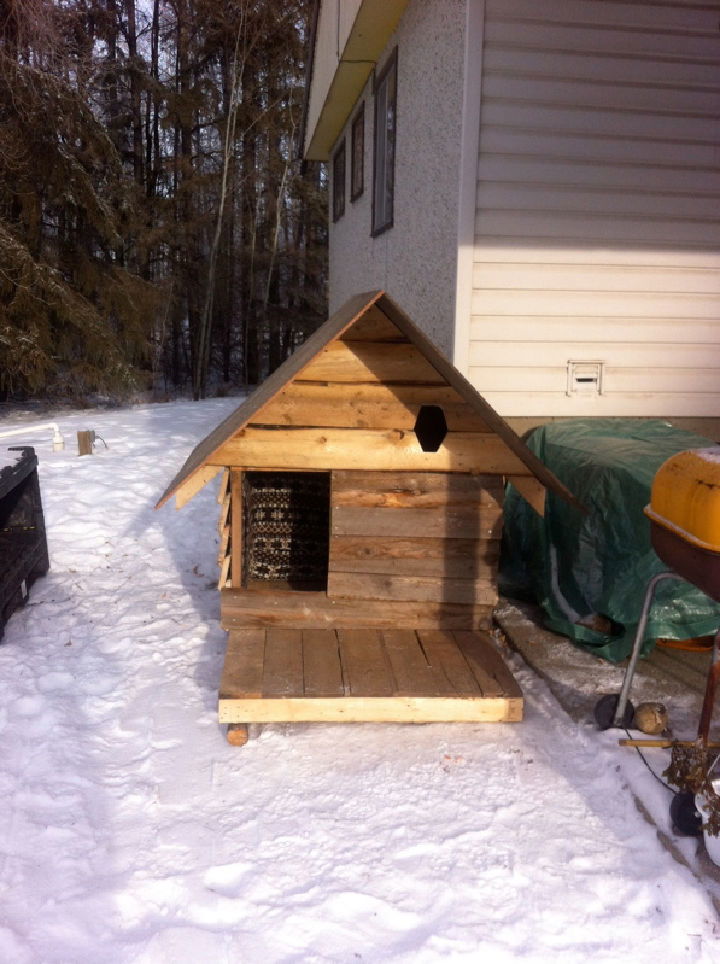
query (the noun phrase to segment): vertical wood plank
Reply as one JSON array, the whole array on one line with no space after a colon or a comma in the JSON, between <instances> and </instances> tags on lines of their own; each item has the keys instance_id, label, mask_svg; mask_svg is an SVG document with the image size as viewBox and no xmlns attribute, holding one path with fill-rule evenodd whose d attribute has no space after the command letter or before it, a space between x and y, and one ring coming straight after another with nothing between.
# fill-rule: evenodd
<instances>
[{"instance_id":1,"label":"vertical wood plank","mask_svg":"<svg viewBox=\"0 0 720 964\"><path fill-rule=\"evenodd\" d=\"M493 666L488 667L488 655L477 633L470 631L455 631L454 635L459 648L465 657L477 681L484 696L495 697L504 695L504 689L493 673Z\"/></svg>"},{"instance_id":2,"label":"vertical wood plank","mask_svg":"<svg viewBox=\"0 0 720 964\"><path fill-rule=\"evenodd\" d=\"M352 696L389 696L394 695L395 688L379 631L368 629L344 629L338 631L344 681Z\"/></svg>"},{"instance_id":3,"label":"vertical wood plank","mask_svg":"<svg viewBox=\"0 0 720 964\"><path fill-rule=\"evenodd\" d=\"M262 628L230 631L228 644L220 687L220 699L245 698L259 698L262 694L262 688L264 653L266 631Z\"/></svg>"},{"instance_id":4,"label":"vertical wood plank","mask_svg":"<svg viewBox=\"0 0 720 964\"><path fill-rule=\"evenodd\" d=\"M506 696L522 696L522 690L496 648L490 635L481 631L476 631L468 634L474 636L474 644L478 652L482 654L483 664L488 674L495 678Z\"/></svg>"},{"instance_id":5,"label":"vertical wood plank","mask_svg":"<svg viewBox=\"0 0 720 964\"><path fill-rule=\"evenodd\" d=\"M383 631L382 635L397 688L397 695L422 696L433 696L444 695L454 691L442 673L436 671L430 666L423 650L419 644L415 630L392 630Z\"/></svg>"},{"instance_id":6,"label":"vertical wood plank","mask_svg":"<svg viewBox=\"0 0 720 964\"><path fill-rule=\"evenodd\" d=\"M303 696L303 674L302 631L294 629L268 628L266 635L262 693L263 697L292 696Z\"/></svg>"},{"instance_id":7,"label":"vertical wood plank","mask_svg":"<svg viewBox=\"0 0 720 964\"><path fill-rule=\"evenodd\" d=\"M303 631L302 650L303 654L304 694L308 697L318 697L341 696L345 694L337 633L333 630L308 629Z\"/></svg>"},{"instance_id":8,"label":"vertical wood plank","mask_svg":"<svg viewBox=\"0 0 720 964\"><path fill-rule=\"evenodd\" d=\"M237 589L241 588L242 580L242 471L232 469L230 481L231 501L231 554L232 558L231 571L231 581L232 587Z\"/></svg>"},{"instance_id":9,"label":"vertical wood plank","mask_svg":"<svg viewBox=\"0 0 720 964\"><path fill-rule=\"evenodd\" d=\"M429 663L432 667L443 674L454 691L459 694L468 695L481 695L480 687L458 647L451 632L436 630L418 630L418 636Z\"/></svg>"}]
</instances>

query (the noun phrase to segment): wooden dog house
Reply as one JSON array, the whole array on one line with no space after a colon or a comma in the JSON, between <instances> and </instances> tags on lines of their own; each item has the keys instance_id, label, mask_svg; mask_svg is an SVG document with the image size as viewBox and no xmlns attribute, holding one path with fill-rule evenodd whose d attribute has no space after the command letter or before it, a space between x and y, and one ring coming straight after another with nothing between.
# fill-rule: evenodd
<instances>
[{"instance_id":1,"label":"wooden dog house","mask_svg":"<svg viewBox=\"0 0 720 964\"><path fill-rule=\"evenodd\" d=\"M488 637L496 600L504 482L509 479L541 513L547 488L574 502L574 498L388 296L379 292L354 296L196 448L157 504L175 495L178 509L220 471L221 619L230 636L219 695L219 721L230 724L230 741L244 743L248 721L510 721L522 718L522 693Z\"/></svg>"}]
</instances>

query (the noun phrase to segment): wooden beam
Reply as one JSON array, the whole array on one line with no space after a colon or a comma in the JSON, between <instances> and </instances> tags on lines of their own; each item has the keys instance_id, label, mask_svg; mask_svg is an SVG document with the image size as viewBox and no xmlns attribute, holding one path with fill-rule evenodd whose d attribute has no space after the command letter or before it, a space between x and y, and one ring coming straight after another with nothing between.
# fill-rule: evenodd
<instances>
[{"instance_id":1,"label":"wooden beam","mask_svg":"<svg viewBox=\"0 0 720 964\"><path fill-rule=\"evenodd\" d=\"M370 471L417 471L519 475L530 474L523 462L495 434L449 433L437 452L423 452L413 432L328 429L267 430L247 427L226 443L211 457L216 464L258 468L284 466L287 471L299 469L362 469Z\"/></svg>"},{"instance_id":2,"label":"wooden beam","mask_svg":"<svg viewBox=\"0 0 720 964\"><path fill-rule=\"evenodd\" d=\"M523 715L523 698L504 697L473 699L452 696L440 697L395 696L384 697L350 696L311 699L300 697L253 699L218 699L219 722L226 723L248 720L255 722L360 722L391 723L446 722L520 722Z\"/></svg>"},{"instance_id":3,"label":"wooden beam","mask_svg":"<svg viewBox=\"0 0 720 964\"><path fill-rule=\"evenodd\" d=\"M219 464L217 465L206 465L202 466L186 479L175 491L175 499L176 509L180 509L185 505L210 481L222 470L223 466Z\"/></svg>"},{"instance_id":4,"label":"wooden beam","mask_svg":"<svg viewBox=\"0 0 720 964\"><path fill-rule=\"evenodd\" d=\"M491 620L493 605L412 601L352 599L333 598L322 592L295 592L255 593L225 588L221 593L221 625L228 630L236 630L275 626L325 629L339 627L355 628L360 625L375 629L392 629L404 627L457 630L468 629L488 629Z\"/></svg>"},{"instance_id":5,"label":"wooden beam","mask_svg":"<svg viewBox=\"0 0 720 964\"><path fill-rule=\"evenodd\" d=\"M494 573L487 573L484 578L467 579L457 578L437 578L409 575L391 575L383 574L330 572L328 578L328 596L334 598L398 601L408 601L468 604L483 604L491 607L496 605L498 597Z\"/></svg>"}]
</instances>

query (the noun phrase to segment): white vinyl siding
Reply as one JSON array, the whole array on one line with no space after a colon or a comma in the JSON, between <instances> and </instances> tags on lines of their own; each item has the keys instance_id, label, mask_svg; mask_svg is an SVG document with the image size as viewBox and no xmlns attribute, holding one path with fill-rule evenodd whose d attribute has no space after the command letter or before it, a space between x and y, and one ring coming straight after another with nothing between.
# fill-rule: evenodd
<instances>
[{"instance_id":1,"label":"white vinyl siding","mask_svg":"<svg viewBox=\"0 0 720 964\"><path fill-rule=\"evenodd\" d=\"M486 0L472 301L468 371L471 380L503 415L720 415L720 4L640 0ZM566 394L568 361L603 361L602 395Z\"/></svg>"}]
</instances>

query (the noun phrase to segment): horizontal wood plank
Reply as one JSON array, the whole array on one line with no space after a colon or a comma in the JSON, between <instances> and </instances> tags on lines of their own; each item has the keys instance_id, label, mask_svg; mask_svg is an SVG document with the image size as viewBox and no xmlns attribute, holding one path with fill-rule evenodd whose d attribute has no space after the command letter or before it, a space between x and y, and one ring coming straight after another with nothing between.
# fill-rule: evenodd
<instances>
[{"instance_id":1,"label":"horizontal wood plank","mask_svg":"<svg viewBox=\"0 0 720 964\"><path fill-rule=\"evenodd\" d=\"M259 723L272 722L341 722L404 723L457 722L520 722L523 716L523 698L509 697L477 699L448 696L444 698L401 696L385 697L357 697L306 699L301 697L276 699L220 699L218 709L219 722L224 724L248 721Z\"/></svg>"},{"instance_id":2,"label":"horizontal wood plank","mask_svg":"<svg viewBox=\"0 0 720 964\"><path fill-rule=\"evenodd\" d=\"M500 552L500 538L482 540L466 539L416 538L346 536L335 536L330 543L329 572L359 572L433 576L474 578L478 576L495 574Z\"/></svg>"},{"instance_id":3,"label":"horizontal wood plank","mask_svg":"<svg viewBox=\"0 0 720 964\"><path fill-rule=\"evenodd\" d=\"M327 345L297 376L297 381L356 382L412 382L445 384L445 380L414 345L407 343L400 344L369 342L344 342L338 340Z\"/></svg>"},{"instance_id":4,"label":"horizontal wood plank","mask_svg":"<svg viewBox=\"0 0 720 964\"><path fill-rule=\"evenodd\" d=\"M330 427L372 429L397 429L413 431L421 403L403 403L394 399L378 402L343 398L339 395L327 393L325 398L309 397L282 391L276 398L252 417L251 426L270 425L300 427ZM449 431L474 432L488 432L487 424L466 404L459 403L442 406ZM307 388L318 388L315 384Z\"/></svg>"},{"instance_id":5,"label":"horizontal wood plank","mask_svg":"<svg viewBox=\"0 0 720 964\"><path fill-rule=\"evenodd\" d=\"M232 589L226 589L221 592L221 624L227 630L273 626L300 627L304 629L365 626L377 629L411 628L461 630L485 629L490 625L493 605L475 605L429 602L414 602L331 598L326 593L304 592L270 593L253 593Z\"/></svg>"},{"instance_id":6,"label":"horizontal wood plank","mask_svg":"<svg viewBox=\"0 0 720 964\"><path fill-rule=\"evenodd\" d=\"M408 538L420 532L425 537L472 539L482 539L499 538L502 532L503 510L498 506L479 506L475 509L447 508L443 510L371 508L348 506L336 506L332 514L332 536L364 535Z\"/></svg>"},{"instance_id":7,"label":"horizontal wood plank","mask_svg":"<svg viewBox=\"0 0 720 964\"><path fill-rule=\"evenodd\" d=\"M489 572L486 576L473 579L424 577L424 576L331 572L328 577L328 596L335 598L398 601L407 601L495 605L498 598L494 574Z\"/></svg>"},{"instance_id":8,"label":"horizontal wood plank","mask_svg":"<svg viewBox=\"0 0 720 964\"><path fill-rule=\"evenodd\" d=\"M493 434L449 433L437 452L423 452L413 432L328 429L293 429L264 430L260 428L246 428L226 442L211 458L214 462L246 468L283 467L285 471L341 469L392 470L529 475L530 471L499 437Z\"/></svg>"},{"instance_id":9,"label":"horizontal wood plank","mask_svg":"<svg viewBox=\"0 0 720 964\"><path fill-rule=\"evenodd\" d=\"M472 475L429 473L346 471L340 470L333 473L332 496L332 507L345 506L388 508L429 508L493 506L498 507L502 506L504 495L503 479L496 475Z\"/></svg>"}]
</instances>

